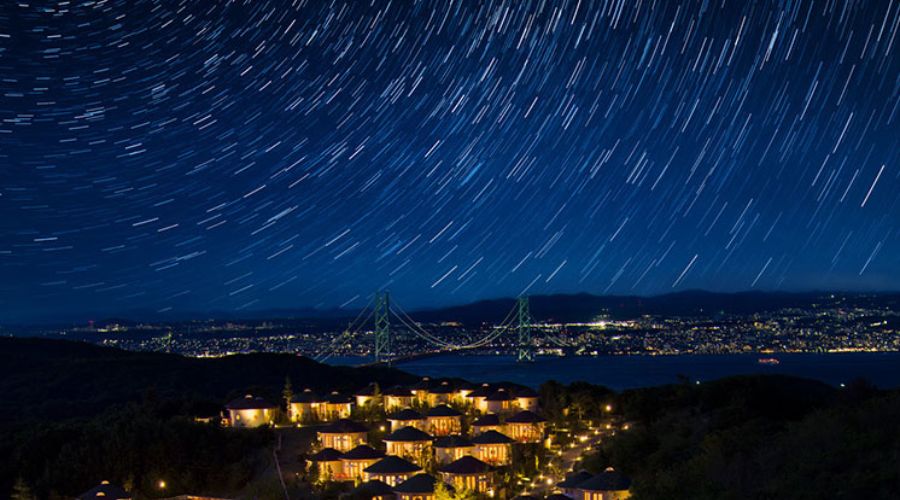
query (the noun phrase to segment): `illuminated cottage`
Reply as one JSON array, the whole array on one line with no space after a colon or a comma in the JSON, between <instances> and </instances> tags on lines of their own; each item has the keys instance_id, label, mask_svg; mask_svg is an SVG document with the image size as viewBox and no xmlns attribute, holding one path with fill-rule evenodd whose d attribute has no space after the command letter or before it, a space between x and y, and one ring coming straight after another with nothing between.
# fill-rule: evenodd
<instances>
[{"instance_id":1,"label":"illuminated cottage","mask_svg":"<svg viewBox=\"0 0 900 500\"><path fill-rule=\"evenodd\" d=\"M472 402L468 397L472 392L478 388L478 386L466 381L462 381L456 385L453 397L455 401L461 404L471 404Z\"/></svg>"},{"instance_id":2,"label":"illuminated cottage","mask_svg":"<svg viewBox=\"0 0 900 500\"><path fill-rule=\"evenodd\" d=\"M366 444L368 431L366 427L358 423L345 419L341 419L319 429L317 433L319 441L322 447L335 449L342 452L346 452L361 444Z\"/></svg>"},{"instance_id":3,"label":"illuminated cottage","mask_svg":"<svg viewBox=\"0 0 900 500\"><path fill-rule=\"evenodd\" d=\"M318 420L317 407L320 401L317 395L307 388L301 393L293 396L289 404L288 411L288 415L291 422L300 423L309 423Z\"/></svg>"},{"instance_id":4,"label":"illuminated cottage","mask_svg":"<svg viewBox=\"0 0 900 500\"><path fill-rule=\"evenodd\" d=\"M365 469L364 470L364 476L366 481L378 480L386 483L391 486L395 486L410 478L412 476L422 471L420 467L400 457L388 455Z\"/></svg>"},{"instance_id":5,"label":"illuminated cottage","mask_svg":"<svg viewBox=\"0 0 900 500\"><path fill-rule=\"evenodd\" d=\"M108 481L104 480L97 486L83 493L76 498L79 500L132 500L132 496L126 492L123 488L113 485Z\"/></svg>"},{"instance_id":6,"label":"illuminated cottage","mask_svg":"<svg viewBox=\"0 0 900 500\"><path fill-rule=\"evenodd\" d=\"M512 455L512 447L513 439L499 432L491 430L478 435L471 440L475 447L474 456L483 461L492 465L507 465L511 463Z\"/></svg>"},{"instance_id":7,"label":"illuminated cottage","mask_svg":"<svg viewBox=\"0 0 900 500\"><path fill-rule=\"evenodd\" d=\"M396 496L391 486L379 480L374 480L362 483L345 495L340 497L355 500L395 500Z\"/></svg>"},{"instance_id":8,"label":"illuminated cottage","mask_svg":"<svg viewBox=\"0 0 900 500\"><path fill-rule=\"evenodd\" d=\"M523 443L535 443L539 442L543 439L546 426L546 419L539 415L531 411L525 410L507 418L504 426L505 434L517 441Z\"/></svg>"},{"instance_id":9,"label":"illuminated cottage","mask_svg":"<svg viewBox=\"0 0 900 500\"><path fill-rule=\"evenodd\" d=\"M427 396L426 397L427 401L430 406L435 406L449 403L453 397L454 392L448 381L444 381L439 384L431 387L429 387Z\"/></svg>"},{"instance_id":10,"label":"illuminated cottage","mask_svg":"<svg viewBox=\"0 0 900 500\"><path fill-rule=\"evenodd\" d=\"M507 413L515 409L514 403L515 399L506 389L501 387L485 398L484 408L486 412L500 414Z\"/></svg>"},{"instance_id":11,"label":"illuminated cottage","mask_svg":"<svg viewBox=\"0 0 900 500\"><path fill-rule=\"evenodd\" d=\"M487 412L487 404L486 399L495 391L489 386L491 385L485 383L469 393L465 398L470 401L471 406L476 410L483 413Z\"/></svg>"},{"instance_id":12,"label":"illuminated cottage","mask_svg":"<svg viewBox=\"0 0 900 500\"><path fill-rule=\"evenodd\" d=\"M411 407L413 403L414 399L413 393L408 389L396 386L386 390L383 394L385 411L389 412Z\"/></svg>"},{"instance_id":13,"label":"illuminated cottage","mask_svg":"<svg viewBox=\"0 0 900 500\"><path fill-rule=\"evenodd\" d=\"M629 479L616 471L612 467L608 467L604 472L597 474L581 483L577 486L577 490L581 495L577 497L580 500L619 500L628 498L630 494L629 488L631 483Z\"/></svg>"},{"instance_id":14,"label":"illuminated cottage","mask_svg":"<svg viewBox=\"0 0 900 500\"><path fill-rule=\"evenodd\" d=\"M429 432L436 436L443 436L461 433L463 414L451 407L446 405L440 405L429 410L426 415L427 425Z\"/></svg>"},{"instance_id":15,"label":"illuminated cottage","mask_svg":"<svg viewBox=\"0 0 900 500\"><path fill-rule=\"evenodd\" d=\"M418 382L410 387L410 391L415 399L419 404L427 405L429 401L428 400L429 390L432 385L431 379L428 377L424 377Z\"/></svg>"},{"instance_id":16,"label":"illuminated cottage","mask_svg":"<svg viewBox=\"0 0 900 500\"><path fill-rule=\"evenodd\" d=\"M514 392L515 404L520 410L535 412L539 406L539 394L532 389L526 387L516 388Z\"/></svg>"},{"instance_id":17,"label":"illuminated cottage","mask_svg":"<svg viewBox=\"0 0 900 500\"><path fill-rule=\"evenodd\" d=\"M474 436L491 430L500 432L502 427L499 418L496 414L486 414L476 419L472 425L472 432Z\"/></svg>"},{"instance_id":18,"label":"illuminated cottage","mask_svg":"<svg viewBox=\"0 0 900 500\"><path fill-rule=\"evenodd\" d=\"M226 408L229 414L229 422L232 427L249 428L258 427L272 424L274 422L277 410L277 406L260 397L255 397L247 393L244 397L236 399L227 404Z\"/></svg>"},{"instance_id":19,"label":"illuminated cottage","mask_svg":"<svg viewBox=\"0 0 900 500\"><path fill-rule=\"evenodd\" d=\"M386 446L388 455L392 455L409 458L416 461L420 461L430 454L432 439L430 435L414 427L408 426L397 430L386 436L383 440Z\"/></svg>"},{"instance_id":20,"label":"illuminated cottage","mask_svg":"<svg viewBox=\"0 0 900 500\"><path fill-rule=\"evenodd\" d=\"M434 442L433 446L435 453L435 459L437 463L444 464L452 462L467 455L472 455L474 452L474 444L464 437L457 435L438 437Z\"/></svg>"},{"instance_id":21,"label":"illuminated cottage","mask_svg":"<svg viewBox=\"0 0 900 500\"><path fill-rule=\"evenodd\" d=\"M355 402L357 407L361 408L367 405L377 405L381 403L381 395L377 384L373 383L354 393Z\"/></svg>"},{"instance_id":22,"label":"illuminated cottage","mask_svg":"<svg viewBox=\"0 0 900 500\"><path fill-rule=\"evenodd\" d=\"M332 421L338 419L345 419L350 417L352 408L352 398L338 394L338 392L334 391L321 402L318 406L318 416L321 421Z\"/></svg>"},{"instance_id":23,"label":"illuminated cottage","mask_svg":"<svg viewBox=\"0 0 900 500\"><path fill-rule=\"evenodd\" d=\"M427 430L426 418L414 410L408 408L396 413L388 416L387 419L390 431L394 431L404 427L414 427L423 431Z\"/></svg>"},{"instance_id":24,"label":"illuminated cottage","mask_svg":"<svg viewBox=\"0 0 900 500\"><path fill-rule=\"evenodd\" d=\"M397 495L399 500L433 500L435 491L436 478L428 474L422 473L413 476L410 478L394 487L394 491Z\"/></svg>"},{"instance_id":25,"label":"illuminated cottage","mask_svg":"<svg viewBox=\"0 0 900 500\"><path fill-rule=\"evenodd\" d=\"M314 465L318 468L318 476L319 480L326 481L342 479L344 477L343 470L343 464L340 459L342 453L334 448L325 448L308 457L311 466Z\"/></svg>"},{"instance_id":26,"label":"illuminated cottage","mask_svg":"<svg viewBox=\"0 0 900 500\"><path fill-rule=\"evenodd\" d=\"M564 480L559 482L556 486L568 497L573 499L578 498L578 499L582 498L582 493L578 491L578 487L580 484L593 477L591 473L582 470L574 473L568 474Z\"/></svg>"},{"instance_id":27,"label":"illuminated cottage","mask_svg":"<svg viewBox=\"0 0 900 500\"><path fill-rule=\"evenodd\" d=\"M342 474L344 478L351 480L361 480L365 476L364 470L384 457L386 453L375 449L367 445L359 445L339 457L342 464Z\"/></svg>"},{"instance_id":28,"label":"illuminated cottage","mask_svg":"<svg viewBox=\"0 0 900 500\"><path fill-rule=\"evenodd\" d=\"M443 480L453 486L458 490L468 490L486 494L493 488L494 474L490 465L471 456L465 456L455 461L437 468Z\"/></svg>"}]
</instances>

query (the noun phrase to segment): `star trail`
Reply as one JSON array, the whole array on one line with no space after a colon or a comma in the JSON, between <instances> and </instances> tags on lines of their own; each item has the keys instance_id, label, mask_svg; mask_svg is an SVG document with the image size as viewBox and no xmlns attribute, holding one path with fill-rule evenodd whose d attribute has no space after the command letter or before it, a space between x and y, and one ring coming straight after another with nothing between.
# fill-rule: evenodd
<instances>
[{"instance_id":1,"label":"star trail","mask_svg":"<svg viewBox=\"0 0 900 500\"><path fill-rule=\"evenodd\" d=\"M895 290L900 276L900 39L900 1L815 1L410 1L127 0L54 2L9 0L0 11L0 318L38 318L51 311L230 311L287 307L360 308L377 289L388 289L408 307L437 306L499 296L562 292L653 294L696 288L715 290Z\"/></svg>"}]
</instances>

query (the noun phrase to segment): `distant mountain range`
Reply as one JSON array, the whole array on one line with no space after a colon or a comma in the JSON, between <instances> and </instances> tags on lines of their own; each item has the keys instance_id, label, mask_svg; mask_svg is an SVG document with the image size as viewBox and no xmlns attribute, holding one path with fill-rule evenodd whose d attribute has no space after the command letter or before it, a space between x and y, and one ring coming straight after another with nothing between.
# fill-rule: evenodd
<instances>
[{"instance_id":1,"label":"distant mountain range","mask_svg":"<svg viewBox=\"0 0 900 500\"><path fill-rule=\"evenodd\" d=\"M530 307L533 318L539 321L586 322L604 316L614 319L625 319L647 314L671 316L718 316L724 314L749 314L792 307L809 308L815 305L850 307L874 307L900 310L900 292L863 293L855 292L748 292L726 293L693 290L654 296L624 296L580 294L539 295L530 297ZM32 324L82 324L94 318L99 324L114 322L122 324L137 322L172 322L207 319L257 321L276 319L288 319L320 325L327 324L345 324L358 314L359 310L299 308L295 309L273 309L246 311L176 312L163 313L147 310L135 310L121 313L112 318L107 314L89 314L45 316L40 319L22 322ZM444 322L455 321L467 324L502 321L515 305L516 298L498 298L449 307L414 311L410 311L411 317L420 322Z\"/></svg>"}]
</instances>

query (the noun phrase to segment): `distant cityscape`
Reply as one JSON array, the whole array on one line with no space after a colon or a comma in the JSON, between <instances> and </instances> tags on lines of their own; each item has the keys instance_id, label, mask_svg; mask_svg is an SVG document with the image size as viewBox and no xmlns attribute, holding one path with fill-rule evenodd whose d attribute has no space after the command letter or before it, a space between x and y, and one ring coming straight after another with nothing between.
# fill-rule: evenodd
<instances>
[{"instance_id":1,"label":"distant cityscape","mask_svg":"<svg viewBox=\"0 0 900 500\"><path fill-rule=\"evenodd\" d=\"M883 352L900 351L900 312L888 302L852 300L852 296L830 295L801 307L786 307L750 313L698 313L681 316L666 314L642 314L627 318L602 308L588 321L535 320L530 324L535 354L546 356L653 355L763 353ZM197 357L212 357L255 352L291 353L316 358L327 352L329 359L372 357L374 347L373 325L365 325L353 332L346 332L346 323L338 320L256 319L161 322L143 322L107 321L67 327L27 329L26 335L69 338L136 351L162 351ZM493 340L465 353L509 355L520 346L514 331L498 332L499 322L467 323L449 320L391 325L391 355L398 357L423 355L437 350L412 330L423 330L438 338L457 344L469 344L497 332ZM21 330L2 332L22 334Z\"/></svg>"}]
</instances>

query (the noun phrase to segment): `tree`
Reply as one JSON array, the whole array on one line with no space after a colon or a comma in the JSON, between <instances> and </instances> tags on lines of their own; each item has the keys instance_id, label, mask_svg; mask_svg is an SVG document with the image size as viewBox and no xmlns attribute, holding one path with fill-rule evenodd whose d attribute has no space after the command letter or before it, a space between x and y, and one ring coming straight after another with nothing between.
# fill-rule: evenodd
<instances>
[{"instance_id":1,"label":"tree","mask_svg":"<svg viewBox=\"0 0 900 500\"><path fill-rule=\"evenodd\" d=\"M29 487L25 482L23 478L19 477L14 484L13 489L11 496L11 500L33 500L36 498Z\"/></svg>"},{"instance_id":2,"label":"tree","mask_svg":"<svg viewBox=\"0 0 900 500\"><path fill-rule=\"evenodd\" d=\"M451 500L454 498L452 494L445 484L439 479L435 482L434 491L434 500Z\"/></svg>"},{"instance_id":3,"label":"tree","mask_svg":"<svg viewBox=\"0 0 900 500\"><path fill-rule=\"evenodd\" d=\"M281 396L284 400L284 404L285 412L283 413L284 417L282 420L291 421L291 400L294 399L294 390L291 384L291 377L287 375L284 379L284 387L281 391Z\"/></svg>"}]
</instances>

